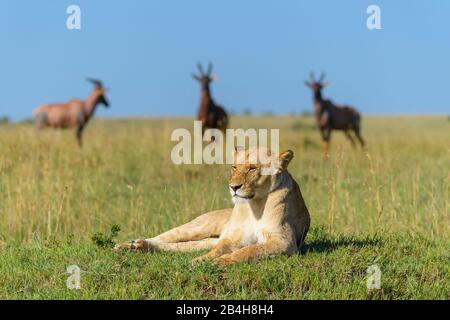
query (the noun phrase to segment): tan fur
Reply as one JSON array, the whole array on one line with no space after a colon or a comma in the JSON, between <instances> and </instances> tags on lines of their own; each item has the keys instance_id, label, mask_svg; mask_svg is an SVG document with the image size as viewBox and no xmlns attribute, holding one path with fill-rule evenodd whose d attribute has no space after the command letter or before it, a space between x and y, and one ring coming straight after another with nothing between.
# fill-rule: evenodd
<instances>
[{"instance_id":1,"label":"tan fur","mask_svg":"<svg viewBox=\"0 0 450 320\"><path fill-rule=\"evenodd\" d=\"M204 214L186 224L168 231L154 238L134 241L116 245L115 249L125 249L143 251L186 251L210 249L208 253L193 260L193 263L209 260L220 266L224 266L238 262L254 261L283 254L291 255L298 252L299 247L305 238L310 224L310 216L302 196L298 185L288 172L287 167L293 156L292 151L287 151L277 155L271 154L268 150L260 148L256 149L237 151L234 158L236 162L232 167L229 183L231 195L235 204L234 208L214 211ZM258 151L260 156L257 161L253 161ZM269 175L265 174L267 168L272 168Z\"/></svg>"},{"instance_id":2,"label":"tan fur","mask_svg":"<svg viewBox=\"0 0 450 320\"><path fill-rule=\"evenodd\" d=\"M47 104L41 105L33 110L33 115L35 116L40 113L47 113L47 126L55 128L75 128L80 114L83 121L93 115L97 99L105 94L103 89L94 89L88 98L84 100L73 99L67 102L63 103Z\"/></svg>"},{"instance_id":3,"label":"tan fur","mask_svg":"<svg viewBox=\"0 0 450 320\"><path fill-rule=\"evenodd\" d=\"M45 127L60 128L76 128L76 136L78 144L81 148L82 144L82 134L85 127L91 117L93 116L98 104L102 104L106 107L108 107L109 103L106 98L105 94L107 90L104 89L101 81L89 78L88 81L94 84L94 89L86 100L81 100L73 99L65 103L48 104L39 106L33 110L33 115L35 120L36 128L41 129Z\"/></svg>"}]
</instances>

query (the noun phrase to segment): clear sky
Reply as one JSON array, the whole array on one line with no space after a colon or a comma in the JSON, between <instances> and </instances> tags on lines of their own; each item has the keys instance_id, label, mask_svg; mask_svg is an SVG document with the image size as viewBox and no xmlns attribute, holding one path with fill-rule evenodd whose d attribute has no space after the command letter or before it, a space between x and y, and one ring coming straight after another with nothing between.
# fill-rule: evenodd
<instances>
[{"instance_id":1,"label":"clear sky","mask_svg":"<svg viewBox=\"0 0 450 320\"><path fill-rule=\"evenodd\" d=\"M350 103L365 113L449 113L450 106L450 0L377 0L315 1L285 0L281 1L245 0L212 1L208 0L132 0L128 1L86 0L42 0L38 1L2 0L0 12L0 115L7 115L16 120L29 117L33 108L42 103L63 101L73 97L84 98L92 88L84 79L88 76L101 78L110 88L111 109L99 108L101 116L138 116L195 115L198 103L200 86L190 78L198 62L214 61L214 71L220 78L211 87L216 100L230 110L240 112L248 108L255 112L292 113L311 109L311 94L303 83L311 71L326 71L330 85L323 93L338 103ZM380 5L382 29L369 31L366 26L367 8L371 4ZM81 30L66 29L67 8L71 3L81 6Z\"/></svg>"}]
</instances>

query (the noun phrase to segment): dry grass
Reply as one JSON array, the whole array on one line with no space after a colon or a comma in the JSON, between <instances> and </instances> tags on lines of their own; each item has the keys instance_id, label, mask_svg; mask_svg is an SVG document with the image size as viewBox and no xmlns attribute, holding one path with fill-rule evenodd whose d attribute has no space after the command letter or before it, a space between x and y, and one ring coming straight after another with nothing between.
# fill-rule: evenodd
<instances>
[{"instance_id":1,"label":"dry grass","mask_svg":"<svg viewBox=\"0 0 450 320\"><path fill-rule=\"evenodd\" d=\"M106 230L115 222L123 227L123 237L149 236L187 220L204 211L230 205L226 183L228 168L224 166L176 166L170 162L170 150L176 144L170 141L170 132L177 127L193 128L191 119L149 119L145 120L100 120L92 122L86 132L84 149L80 152L75 146L73 132L47 131L37 135L32 125L12 125L0 127L0 239L4 242L63 237L69 234L86 239L93 231ZM420 234L431 239L449 239L449 192L449 136L450 122L444 117L369 117L364 119L363 132L368 144L368 153L352 149L340 132L333 135L331 160L323 162L318 134L311 119L303 117L241 117L232 119L233 127L280 128L281 148L293 149L296 156L289 169L299 183L312 215L313 224L325 225L329 231L362 234L374 234L387 230Z\"/></svg>"}]
</instances>

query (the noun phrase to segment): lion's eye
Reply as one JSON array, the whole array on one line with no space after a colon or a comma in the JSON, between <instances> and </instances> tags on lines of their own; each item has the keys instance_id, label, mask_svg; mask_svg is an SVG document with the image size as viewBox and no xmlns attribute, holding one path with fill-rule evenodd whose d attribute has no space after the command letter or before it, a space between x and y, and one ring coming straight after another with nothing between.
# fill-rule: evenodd
<instances>
[{"instance_id":1,"label":"lion's eye","mask_svg":"<svg viewBox=\"0 0 450 320\"><path fill-rule=\"evenodd\" d=\"M250 167L249 170L249 172L253 172L258 168L254 167Z\"/></svg>"},{"instance_id":2,"label":"lion's eye","mask_svg":"<svg viewBox=\"0 0 450 320\"><path fill-rule=\"evenodd\" d=\"M237 167L236 166L232 166L232 169L233 171L237 169Z\"/></svg>"}]
</instances>

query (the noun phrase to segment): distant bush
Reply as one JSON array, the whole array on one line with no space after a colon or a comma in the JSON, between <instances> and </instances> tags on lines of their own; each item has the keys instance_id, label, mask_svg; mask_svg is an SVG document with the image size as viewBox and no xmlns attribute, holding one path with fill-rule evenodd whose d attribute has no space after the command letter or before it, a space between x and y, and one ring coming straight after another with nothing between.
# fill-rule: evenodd
<instances>
[{"instance_id":1,"label":"distant bush","mask_svg":"<svg viewBox=\"0 0 450 320\"><path fill-rule=\"evenodd\" d=\"M303 110L301 113L301 116L305 117L309 117L313 116L313 113L312 112L307 110Z\"/></svg>"},{"instance_id":2,"label":"distant bush","mask_svg":"<svg viewBox=\"0 0 450 320\"><path fill-rule=\"evenodd\" d=\"M246 108L243 110L243 114L248 116L252 114L252 112L250 108Z\"/></svg>"},{"instance_id":3,"label":"distant bush","mask_svg":"<svg viewBox=\"0 0 450 320\"><path fill-rule=\"evenodd\" d=\"M0 125L4 125L10 123L10 121L9 117L5 116L1 116L3 117L0 117Z\"/></svg>"},{"instance_id":4,"label":"distant bush","mask_svg":"<svg viewBox=\"0 0 450 320\"><path fill-rule=\"evenodd\" d=\"M276 114L272 111L266 111L262 113L264 114L262 115L267 116L273 116Z\"/></svg>"},{"instance_id":5,"label":"distant bush","mask_svg":"<svg viewBox=\"0 0 450 320\"><path fill-rule=\"evenodd\" d=\"M31 124L33 123L33 119L29 118L25 118L27 119L24 119L20 121L18 121L18 123L25 124Z\"/></svg>"}]
</instances>

